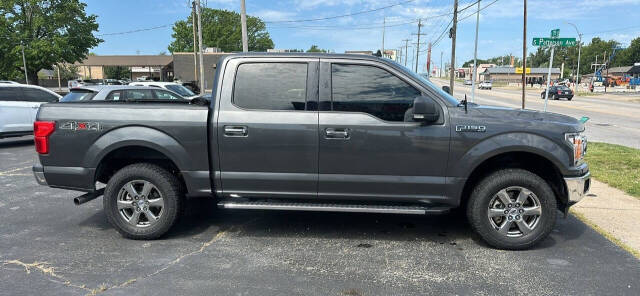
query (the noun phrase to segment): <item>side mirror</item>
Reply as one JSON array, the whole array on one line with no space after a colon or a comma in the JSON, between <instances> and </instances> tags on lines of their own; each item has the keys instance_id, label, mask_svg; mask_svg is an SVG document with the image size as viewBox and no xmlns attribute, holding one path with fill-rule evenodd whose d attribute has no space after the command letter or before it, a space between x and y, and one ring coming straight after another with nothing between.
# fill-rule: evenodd
<instances>
[{"instance_id":1,"label":"side mirror","mask_svg":"<svg viewBox=\"0 0 640 296\"><path fill-rule=\"evenodd\" d=\"M437 121L439 118L439 114L438 109L435 102L431 98L420 96L414 99L413 112L413 120L421 122L428 122L428 123Z\"/></svg>"},{"instance_id":2,"label":"side mirror","mask_svg":"<svg viewBox=\"0 0 640 296\"><path fill-rule=\"evenodd\" d=\"M451 88L448 87L450 86L444 85L442 86L442 90L444 90L444 92L449 93L447 94L454 95L451 92Z\"/></svg>"}]
</instances>

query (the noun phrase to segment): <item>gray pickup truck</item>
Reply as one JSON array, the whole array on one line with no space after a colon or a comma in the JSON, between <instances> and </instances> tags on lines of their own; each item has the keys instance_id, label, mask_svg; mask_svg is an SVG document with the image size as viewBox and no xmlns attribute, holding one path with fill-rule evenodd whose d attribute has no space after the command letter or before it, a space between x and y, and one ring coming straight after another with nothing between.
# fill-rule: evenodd
<instances>
[{"instance_id":1,"label":"gray pickup truck","mask_svg":"<svg viewBox=\"0 0 640 296\"><path fill-rule=\"evenodd\" d=\"M128 100L124 101L83 101L45 104L40 109L33 131L40 162L33 169L37 181L42 185L87 192L74 200L78 205L101 195L108 220L125 237L136 239L155 239L166 233L181 214L188 197L205 196L216 198L221 209L291 210L415 214L439 214L458 207L465 211L472 229L492 247L507 249L526 249L546 237L555 225L556 217L582 198L589 189L589 169L583 158L586 148L583 123L573 118L551 113L483 106L459 101L424 78L389 60L363 55L314 54L251 54L226 55L217 65L211 103L198 105L195 101Z\"/></svg>"}]
</instances>

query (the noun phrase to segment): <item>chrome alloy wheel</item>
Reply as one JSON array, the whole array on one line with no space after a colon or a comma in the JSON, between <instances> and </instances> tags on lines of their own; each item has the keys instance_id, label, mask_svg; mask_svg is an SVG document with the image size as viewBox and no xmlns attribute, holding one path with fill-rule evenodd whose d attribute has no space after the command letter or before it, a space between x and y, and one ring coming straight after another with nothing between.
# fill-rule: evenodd
<instances>
[{"instance_id":1,"label":"chrome alloy wheel","mask_svg":"<svg viewBox=\"0 0 640 296\"><path fill-rule=\"evenodd\" d=\"M117 197L117 207L121 217L129 224L136 227L148 227L156 223L163 213L164 203L162 195L155 185L145 180L133 180L126 183L120 190Z\"/></svg>"},{"instance_id":2,"label":"chrome alloy wheel","mask_svg":"<svg viewBox=\"0 0 640 296\"><path fill-rule=\"evenodd\" d=\"M517 186L513 186L501 190L495 194L489 203L488 210L488 218L493 228L499 233L508 237L520 237L529 233L538 226L542 212L540 201L534 193L523 187Z\"/></svg>"}]
</instances>

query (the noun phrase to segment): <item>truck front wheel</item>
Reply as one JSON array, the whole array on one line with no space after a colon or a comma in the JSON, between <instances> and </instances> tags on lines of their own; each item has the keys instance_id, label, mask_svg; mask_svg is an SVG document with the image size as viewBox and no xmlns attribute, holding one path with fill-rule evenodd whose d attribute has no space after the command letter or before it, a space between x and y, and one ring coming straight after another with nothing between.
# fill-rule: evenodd
<instances>
[{"instance_id":1,"label":"truck front wheel","mask_svg":"<svg viewBox=\"0 0 640 296\"><path fill-rule=\"evenodd\" d=\"M496 248L516 250L529 248L544 239L551 231L555 225L557 212L556 199L552 190L545 180L533 173L522 169L505 169L493 173L482 179L473 190L467 206L467 215L471 226L485 242Z\"/></svg>"},{"instance_id":2,"label":"truck front wheel","mask_svg":"<svg viewBox=\"0 0 640 296\"><path fill-rule=\"evenodd\" d=\"M127 166L116 172L108 182L104 192L103 205L109 222L125 237L133 239L155 239L166 233L175 223L180 215L183 205L183 192L181 184L175 176L160 166L144 163Z\"/></svg>"}]
</instances>

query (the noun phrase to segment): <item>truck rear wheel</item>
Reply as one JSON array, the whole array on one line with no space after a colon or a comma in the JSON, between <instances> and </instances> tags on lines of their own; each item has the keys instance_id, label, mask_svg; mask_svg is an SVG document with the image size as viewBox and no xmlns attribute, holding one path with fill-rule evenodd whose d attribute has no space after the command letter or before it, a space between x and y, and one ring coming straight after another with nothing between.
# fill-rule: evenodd
<instances>
[{"instance_id":1,"label":"truck rear wheel","mask_svg":"<svg viewBox=\"0 0 640 296\"><path fill-rule=\"evenodd\" d=\"M471 226L480 236L486 242L495 248L515 250L528 248L536 244L548 236L555 224L557 215L556 198L551 188L546 181L531 172L521 169L504 169L491 174L480 181L473 190L467 208L467 215Z\"/></svg>"},{"instance_id":2,"label":"truck rear wheel","mask_svg":"<svg viewBox=\"0 0 640 296\"><path fill-rule=\"evenodd\" d=\"M181 213L183 206L183 192L181 184L175 176L166 170L156 165L144 163L128 165L115 173L106 186L103 201L104 209L110 223L125 237L133 239L156 239L163 235L174 225Z\"/></svg>"}]
</instances>

